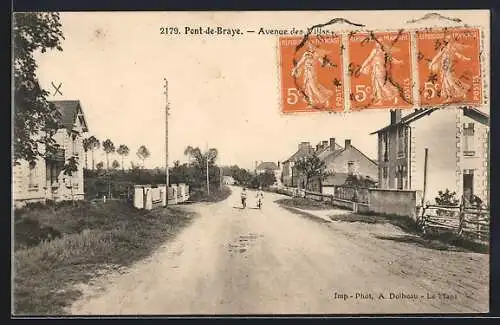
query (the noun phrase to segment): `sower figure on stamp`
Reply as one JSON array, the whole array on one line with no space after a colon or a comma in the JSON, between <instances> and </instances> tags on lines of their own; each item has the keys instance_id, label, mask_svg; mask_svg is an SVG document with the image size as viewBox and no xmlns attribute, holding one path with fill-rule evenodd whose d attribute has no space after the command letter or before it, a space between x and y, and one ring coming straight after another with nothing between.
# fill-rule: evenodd
<instances>
[{"instance_id":1,"label":"sower figure on stamp","mask_svg":"<svg viewBox=\"0 0 500 325\"><path fill-rule=\"evenodd\" d=\"M397 87L393 85L387 77L388 65L392 63L401 64L404 62L397 59L392 56L392 52L399 50L390 45L383 45L379 42L375 42L375 46L369 55L362 64L360 70L361 73L366 75L371 74L371 79L373 99L374 104L380 104L384 101L393 101L396 105L399 95L399 91Z\"/></svg>"},{"instance_id":2,"label":"sower figure on stamp","mask_svg":"<svg viewBox=\"0 0 500 325\"><path fill-rule=\"evenodd\" d=\"M430 73L439 74L439 82L441 85L441 96L445 98L445 102L448 102L457 99L465 98L470 87L470 86L455 76L454 71L454 65L453 61L455 56L465 61L469 61L472 59L459 52L461 50L468 47L467 45L460 44L454 41L453 37L448 34L445 38L444 44L439 51L434 57L429 64Z\"/></svg>"},{"instance_id":3,"label":"sower figure on stamp","mask_svg":"<svg viewBox=\"0 0 500 325\"><path fill-rule=\"evenodd\" d=\"M299 77L303 73L303 86L308 104L308 108L316 107L323 104L325 107L329 107L329 98L334 95L333 91L328 89L319 82L317 74L316 63L319 61L323 67L326 63L325 58L328 52L317 47L310 42L312 41L307 41L306 44L307 48L292 71L292 77Z\"/></svg>"}]
</instances>

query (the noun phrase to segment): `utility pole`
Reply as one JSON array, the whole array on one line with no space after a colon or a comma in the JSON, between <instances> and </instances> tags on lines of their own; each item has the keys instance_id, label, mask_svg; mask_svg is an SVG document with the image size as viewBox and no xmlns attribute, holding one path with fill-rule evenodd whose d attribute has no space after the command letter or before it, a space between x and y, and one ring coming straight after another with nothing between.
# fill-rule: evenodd
<instances>
[{"instance_id":1,"label":"utility pole","mask_svg":"<svg viewBox=\"0 0 500 325\"><path fill-rule=\"evenodd\" d=\"M168 196L169 189L169 176L168 155L168 120L169 112L168 91L168 82L166 78L164 78L165 85L164 86L165 90L164 94L165 94L166 103L165 110L165 155L166 162L165 160L166 176L166 204L168 207L168 203L169 195Z\"/></svg>"},{"instance_id":2,"label":"utility pole","mask_svg":"<svg viewBox=\"0 0 500 325\"><path fill-rule=\"evenodd\" d=\"M209 162L208 164L209 158L209 154L208 143L206 146L206 172L207 190L207 195L210 195L210 191L209 176Z\"/></svg>"},{"instance_id":3,"label":"utility pole","mask_svg":"<svg viewBox=\"0 0 500 325\"><path fill-rule=\"evenodd\" d=\"M427 182L427 177L428 159L428 148L425 148L424 165L424 182L423 187L422 204L422 208L424 207L425 201L426 192Z\"/></svg>"}]
</instances>

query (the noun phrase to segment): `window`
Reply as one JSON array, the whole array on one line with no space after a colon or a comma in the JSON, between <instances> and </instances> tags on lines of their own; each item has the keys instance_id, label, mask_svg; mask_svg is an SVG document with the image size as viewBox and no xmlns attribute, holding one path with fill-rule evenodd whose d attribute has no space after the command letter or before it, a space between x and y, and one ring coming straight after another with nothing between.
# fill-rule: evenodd
<instances>
[{"instance_id":1,"label":"window","mask_svg":"<svg viewBox=\"0 0 500 325\"><path fill-rule=\"evenodd\" d=\"M395 180L396 188L399 190L407 189L408 185L407 176L407 166L403 165L399 165L396 169L396 176Z\"/></svg>"},{"instance_id":2,"label":"window","mask_svg":"<svg viewBox=\"0 0 500 325\"><path fill-rule=\"evenodd\" d=\"M38 188L38 179L36 163L33 162L29 164L29 174L28 187L31 189Z\"/></svg>"},{"instance_id":3,"label":"window","mask_svg":"<svg viewBox=\"0 0 500 325\"><path fill-rule=\"evenodd\" d=\"M407 153L408 145L408 128L406 127L401 127L403 128L398 128L397 133L398 143L397 141L398 151L398 157L406 157L408 152Z\"/></svg>"},{"instance_id":4,"label":"window","mask_svg":"<svg viewBox=\"0 0 500 325\"><path fill-rule=\"evenodd\" d=\"M74 172L72 176L70 177L72 177L71 182L72 182L72 186L74 189L78 189L79 187L78 179L79 181L79 179L77 175L77 172Z\"/></svg>"},{"instance_id":5,"label":"window","mask_svg":"<svg viewBox=\"0 0 500 325\"><path fill-rule=\"evenodd\" d=\"M349 175L353 175L354 173L354 161L350 161L347 163L348 173Z\"/></svg>"},{"instance_id":6,"label":"window","mask_svg":"<svg viewBox=\"0 0 500 325\"><path fill-rule=\"evenodd\" d=\"M385 165L382 169L382 177L383 179L387 179L388 175L388 169Z\"/></svg>"},{"instance_id":7,"label":"window","mask_svg":"<svg viewBox=\"0 0 500 325\"><path fill-rule=\"evenodd\" d=\"M59 183L58 182L59 175L62 170L62 169L61 165L54 161L49 161L48 159L46 167L46 180L47 186L52 186Z\"/></svg>"},{"instance_id":8,"label":"window","mask_svg":"<svg viewBox=\"0 0 500 325\"><path fill-rule=\"evenodd\" d=\"M389 139L387 131L382 134L382 149L383 161L388 161L388 155Z\"/></svg>"},{"instance_id":9,"label":"window","mask_svg":"<svg viewBox=\"0 0 500 325\"><path fill-rule=\"evenodd\" d=\"M463 126L463 142L464 140L463 152L464 156L474 156L475 152L474 143L474 123L467 123L469 124L464 123Z\"/></svg>"},{"instance_id":10,"label":"window","mask_svg":"<svg viewBox=\"0 0 500 325\"><path fill-rule=\"evenodd\" d=\"M71 138L72 140L72 155L77 156L78 156L77 140L75 139L77 138L75 134L73 134Z\"/></svg>"}]
</instances>

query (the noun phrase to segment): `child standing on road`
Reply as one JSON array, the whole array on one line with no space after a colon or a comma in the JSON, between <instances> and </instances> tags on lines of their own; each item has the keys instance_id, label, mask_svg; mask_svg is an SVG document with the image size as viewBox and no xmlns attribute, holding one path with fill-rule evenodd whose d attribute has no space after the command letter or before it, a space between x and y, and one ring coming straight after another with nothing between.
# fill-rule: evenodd
<instances>
[{"instance_id":1,"label":"child standing on road","mask_svg":"<svg viewBox=\"0 0 500 325\"><path fill-rule=\"evenodd\" d=\"M246 188L244 187L241 193L241 200L243 208L247 207L246 206L246 199L247 195Z\"/></svg>"},{"instance_id":2,"label":"child standing on road","mask_svg":"<svg viewBox=\"0 0 500 325\"><path fill-rule=\"evenodd\" d=\"M262 189L260 186L259 189L258 189L256 197L257 197L257 204L258 208L261 208L263 198L263 194Z\"/></svg>"}]
</instances>

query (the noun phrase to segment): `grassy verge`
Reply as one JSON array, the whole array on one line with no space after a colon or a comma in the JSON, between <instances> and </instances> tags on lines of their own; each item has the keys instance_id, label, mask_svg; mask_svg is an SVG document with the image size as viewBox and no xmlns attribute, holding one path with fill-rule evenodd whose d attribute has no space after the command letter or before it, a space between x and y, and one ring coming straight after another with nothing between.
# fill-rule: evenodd
<instances>
[{"instance_id":1,"label":"grassy verge","mask_svg":"<svg viewBox=\"0 0 500 325\"><path fill-rule=\"evenodd\" d=\"M452 246L473 252L484 253L489 253L489 247L487 244L478 242L464 237L460 237L455 233L448 231L430 231L424 234L418 229L414 220L406 216L390 215L360 214L350 213L348 214L341 214L329 216L332 221L351 222L357 222L371 224L381 224L386 223L391 224L399 228L405 232L414 235L411 239L412 242L424 247L442 250L450 250ZM336 208L325 202L318 202L313 200L302 198L286 198L275 201L284 207L292 207L310 210L319 210ZM401 240L401 237L378 237L381 239ZM309 217L306 213L302 213L302 215ZM406 237L408 243L410 237ZM415 239L416 235L420 239Z\"/></svg>"},{"instance_id":2,"label":"grassy verge","mask_svg":"<svg viewBox=\"0 0 500 325\"><path fill-rule=\"evenodd\" d=\"M277 200L276 203L285 206L309 210L327 210L335 208L330 203L321 201L317 201L298 197L293 198L285 198Z\"/></svg>"},{"instance_id":3,"label":"grassy verge","mask_svg":"<svg viewBox=\"0 0 500 325\"><path fill-rule=\"evenodd\" d=\"M93 204L83 203L76 207L53 207L23 211L17 214L15 219L15 233L16 249L14 259L15 266L14 285L14 310L16 315L34 315L60 314L82 293L72 285L90 280L96 272L106 265L127 266L136 261L145 257L191 222L194 216L189 214L178 208L172 207L150 211L137 210L120 202L110 202ZM45 236L50 233L54 234L50 238Z\"/></svg>"},{"instance_id":4,"label":"grassy verge","mask_svg":"<svg viewBox=\"0 0 500 325\"><path fill-rule=\"evenodd\" d=\"M231 192L230 188L226 186L221 187L223 188L215 188L210 190L210 195L207 195L206 190L193 190L191 191L189 201L194 202L218 202L222 201L226 199L230 196Z\"/></svg>"}]
</instances>

